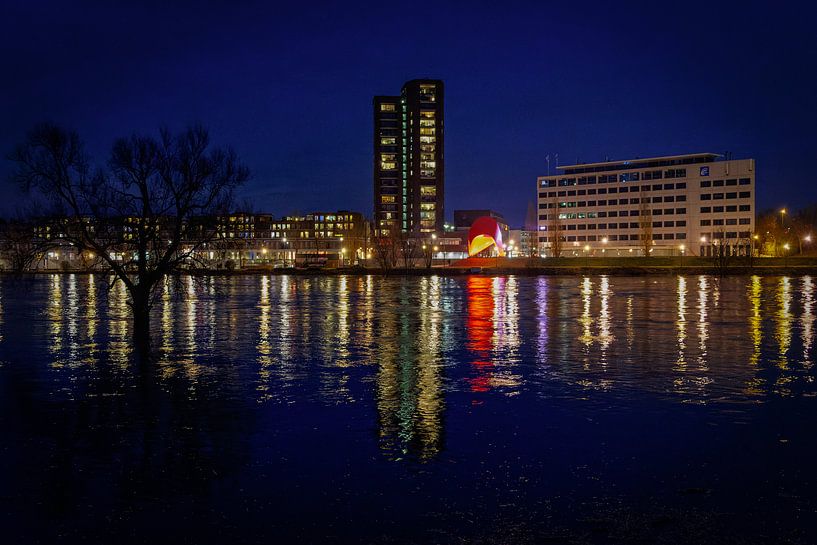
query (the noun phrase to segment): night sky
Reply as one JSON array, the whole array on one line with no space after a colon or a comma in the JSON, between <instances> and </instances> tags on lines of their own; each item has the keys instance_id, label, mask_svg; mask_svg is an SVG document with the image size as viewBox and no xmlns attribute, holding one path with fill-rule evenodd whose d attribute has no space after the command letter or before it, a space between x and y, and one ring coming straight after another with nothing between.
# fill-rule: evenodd
<instances>
[{"instance_id":1,"label":"night sky","mask_svg":"<svg viewBox=\"0 0 817 545\"><path fill-rule=\"evenodd\" d=\"M277 214L351 208L372 215L372 96L398 93L404 80L422 77L441 78L446 84L446 216L450 219L455 208L495 208L518 226L535 196L535 177L546 173L545 155L559 154L561 164L705 151L757 158L758 206L798 206L817 201L817 74L817 8L813 2L666 3L574 2L381 2L372 4L337 2L175 2L172 8L163 2L21 2L5 0L0 17L2 60L0 92L0 150L5 156L36 122L50 120L79 130L95 157L104 159L113 137L200 122L209 127L216 141L233 145L255 174L242 193L259 210ZM0 212L11 214L20 201L13 187L4 182ZM8 177L10 163L2 162L0 176Z\"/></svg>"}]
</instances>

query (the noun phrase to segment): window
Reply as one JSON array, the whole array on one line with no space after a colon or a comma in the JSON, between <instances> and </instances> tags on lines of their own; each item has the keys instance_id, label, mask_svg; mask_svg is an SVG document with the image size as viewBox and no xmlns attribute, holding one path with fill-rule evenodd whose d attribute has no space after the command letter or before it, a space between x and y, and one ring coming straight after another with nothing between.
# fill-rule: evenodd
<instances>
[{"instance_id":1,"label":"window","mask_svg":"<svg viewBox=\"0 0 817 545\"><path fill-rule=\"evenodd\" d=\"M671 183L667 183L669 184L664 184L663 187L664 190L671 190L675 189L675 184Z\"/></svg>"},{"instance_id":2,"label":"window","mask_svg":"<svg viewBox=\"0 0 817 545\"><path fill-rule=\"evenodd\" d=\"M676 189L686 189L687 185L686 186L686 182L679 182L681 183L676 183L675 186Z\"/></svg>"},{"instance_id":3,"label":"window","mask_svg":"<svg viewBox=\"0 0 817 545\"><path fill-rule=\"evenodd\" d=\"M728 205L730 206L726 206L726 212L737 212L737 206L735 205Z\"/></svg>"},{"instance_id":4,"label":"window","mask_svg":"<svg viewBox=\"0 0 817 545\"><path fill-rule=\"evenodd\" d=\"M709 206L705 207L701 207L700 209L700 213L711 213L711 207L707 207Z\"/></svg>"},{"instance_id":5,"label":"window","mask_svg":"<svg viewBox=\"0 0 817 545\"><path fill-rule=\"evenodd\" d=\"M730 180L726 180L726 186L733 186L737 185L737 179L728 179Z\"/></svg>"},{"instance_id":6,"label":"window","mask_svg":"<svg viewBox=\"0 0 817 545\"><path fill-rule=\"evenodd\" d=\"M735 192L730 192L726 193L726 198L729 199L733 199L737 198L737 193Z\"/></svg>"},{"instance_id":7,"label":"window","mask_svg":"<svg viewBox=\"0 0 817 545\"><path fill-rule=\"evenodd\" d=\"M381 145L396 145L396 137L381 137L380 141Z\"/></svg>"},{"instance_id":8,"label":"window","mask_svg":"<svg viewBox=\"0 0 817 545\"><path fill-rule=\"evenodd\" d=\"M735 218L730 218L726 219L726 225L737 225L737 219Z\"/></svg>"},{"instance_id":9,"label":"window","mask_svg":"<svg viewBox=\"0 0 817 545\"><path fill-rule=\"evenodd\" d=\"M679 220L677 221L676 222L676 226L679 227L685 227L686 225L686 220Z\"/></svg>"},{"instance_id":10,"label":"window","mask_svg":"<svg viewBox=\"0 0 817 545\"><path fill-rule=\"evenodd\" d=\"M748 191L743 191L739 193L739 197L742 198L750 198L750 194L752 194Z\"/></svg>"},{"instance_id":11,"label":"window","mask_svg":"<svg viewBox=\"0 0 817 545\"><path fill-rule=\"evenodd\" d=\"M700 181L700 187L703 188L707 188L711 187L712 183L710 180Z\"/></svg>"},{"instance_id":12,"label":"window","mask_svg":"<svg viewBox=\"0 0 817 545\"><path fill-rule=\"evenodd\" d=\"M715 193L712 195L714 200L723 200L724 198L724 193Z\"/></svg>"},{"instance_id":13,"label":"window","mask_svg":"<svg viewBox=\"0 0 817 545\"><path fill-rule=\"evenodd\" d=\"M740 218L739 220L739 224L742 225L749 225L751 221L750 218Z\"/></svg>"},{"instance_id":14,"label":"window","mask_svg":"<svg viewBox=\"0 0 817 545\"><path fill-rule=\"evenodd\" d=\"M676 214L686 214L687 212L686 208L676 208Z\"/></svg>"},{"instance_id":15,"label":"window","mask_svg":"<svg viewBox=\"0 0 817 545\"><path fill-rule=\"evenodd\" d=\"M739 185L750 185L750 179L748 178L741 178L739 181Z\"/></svg>"},{"instance_id":16,"label":"window","mask_svg":"<svg viewBox=\"0 0 817 545\"><path fill-rule=\"evenodd\" d=\"M716 180L714 181L713 182L713 187L723 187L724 183L724 181L722 180Z\"/></svg>"},{"instance_id":17,"label":"window","mask_svg":"<svg viewBox=\"0 0 817 545\"><path fill-rule=\"evenodd\" d=\"M421 196L435 196L436 194L436 186L422 185L421 187L420 185L420 190Z\"/></svg>"},{"instance_id":18,"label":"window","mask_svg":"<svg viewBox=\"0 0 817 545\"><path fill-rule=\"evenodd\" d=\"M686 200L686 195L677 195L676 198L676 202L685 202Z\"/></svg>"},{"instance_id":19,"label":"window","mask_svg":"<svg viewBox=\"0 0 817 545\"><path fill-rule=\"evenodd\" d=\"M383 112L394 112L395 110L395 104L391 103L381 103L380 106L380 111Z\"/></svg>"},{"instance_id":20,"label":"window","mask_svg":"<svg viewBox=\"0 0 817 545\"><path fill-rule=\"evenodd\" d=\"M739 211L742 212L746 212L750 211L751 207L750 205L740 205L739 207Z\"/></svg>"},{"instance_id":21,"label":"window","mask_svg":"<svg viewBox=\"0 0 817 545\"><path fill-rule=\"evenodd\" d=\"M381 202L384 203L394 203L395 201L395 196L391 195L382 195L381 198Z\"/></svg>"},{"instance_id":22,"label":"window","mask_svg":"<svg viewBox=\"0 0 817 545\"><path fill-rule=\"evenodd\" d=\"M713 207L713 212L716 213L720 213L724 212L724 207L722 206L717 206Z\"/></svg>"}]
</instances>

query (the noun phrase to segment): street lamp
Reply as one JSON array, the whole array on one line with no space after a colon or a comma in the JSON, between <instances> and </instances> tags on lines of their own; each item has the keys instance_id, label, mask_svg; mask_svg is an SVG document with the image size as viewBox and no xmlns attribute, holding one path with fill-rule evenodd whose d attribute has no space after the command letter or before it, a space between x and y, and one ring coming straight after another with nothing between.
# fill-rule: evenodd
<instances>
[{"instance_id":1,"label":"street lamp","mask_svg":"<svg viewBox=\"0 0 817 545\"><path fill-rule=\"evenodd\" d=\"M787 212L785 208L783 208L780 210L781 220L781 229L784 225L784 218Z\"/></svg>"}]
</instances>

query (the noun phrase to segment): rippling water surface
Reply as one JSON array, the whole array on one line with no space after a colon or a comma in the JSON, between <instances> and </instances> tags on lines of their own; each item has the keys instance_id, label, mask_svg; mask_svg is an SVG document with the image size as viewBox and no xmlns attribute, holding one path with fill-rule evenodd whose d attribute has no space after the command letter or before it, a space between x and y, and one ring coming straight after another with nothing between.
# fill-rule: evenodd
<instances>
[{"instance_id":1,"label":"rippling water surface","mask_svg":"<svg viewBox=\"0 0 817 545\"><path fill-rule=\"evenodd\" d=\"M20 279L0 276L0 504L3 523L17 542L405 542L740 543L811 543L817 524L817 411L815 375L815 280L810 277L394 277L358 276L187 278L168 286L153 310L154 362L139 365L130 352L127 298L122 287L99 275L57 275Z\"/></svg>"}]
</instances>

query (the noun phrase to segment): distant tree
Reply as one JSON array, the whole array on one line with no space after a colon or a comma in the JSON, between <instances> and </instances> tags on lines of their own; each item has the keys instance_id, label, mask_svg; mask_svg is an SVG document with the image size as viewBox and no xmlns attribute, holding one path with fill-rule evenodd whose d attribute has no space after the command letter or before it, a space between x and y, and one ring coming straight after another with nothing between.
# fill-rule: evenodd
<instances>
[{"instance_id":1,"label":"distant tree","mask_svg":"<svg viewBox=\"0 0 817 545\"><path fill-rule=\"evenodd\" d=\"M551 199L552 206L549 211L548 215L547 236L550 242L551 255L556 258L561 257L564 245L564 237L563 233L564 229L556 198Z\"/></svg>"},{"instance_id":2,"label":"distant tree","mask_svg":"<svg viewBox=\"0 0 817 545\"><path fill-rule=\"evenodd\" d=\"M380 229L380 235L374 238L373 243L375 258L379 266L383 271L387 271L393 268L397 265L399 253L399 244L398 240L399 236L396 229L388 229L390 230Z\"/></svg>"},{"instance_id":3,"label":"distant tree","mask_svg":"<svg viewBox=\"0 0 817 545\"><path fill-rule=\"evenodd\" d=\"M0 224L0 255L7 264L10 270L19 273L29 270L42 258L43 254L55 247L54 242L40 237L35 232L36 226L35 221L19 218Z\"/></svg>"},{"instance_id":4,"label":"distant tree","mask_svg":"<svg viewBox=\"0 0 817 545\"><path fill-rule=\"evenodd\" d=\"M652 213L648 197L643 197L640 202L639 209L639 238L642 248L645 257L649 257L653 242L653 226Z\"/></svg>"},{"instance_id":5,"label":"distant tree","mask_svg":"<svg viewBox=\"0 0 817 545\"><path fill-rule=\"evenodd\" d=\"M399 255L402 261L404 269L409 269L412 267L414 258L416 257L419 239L407 232L399 231L397 237L397 241L399 249Z\"/></svg>"},{"instance_id":6,"label":"distant tree","mask_svg":"<svg viewBox=\"0 0 817 545\"><path fill-rule=\"evenodd\" d=\"M48 205L53 215L67 218L62 240L94 252L109 271L127 287L133 317L135 346L144 354L150 347L150 310L158 291L158 287L165 276L176 271L203 245L216 236L210 221L228 212L233 200L234 190L249 178L249 172L230 148L213 147L206 129L193 127L176 134L161 129L158 138L136 135L115 140L106 167L93 168L78 134L48 123L33 129L9 158L17 164L14 179L27 191Z\"/></svg>"}]
</instances>

